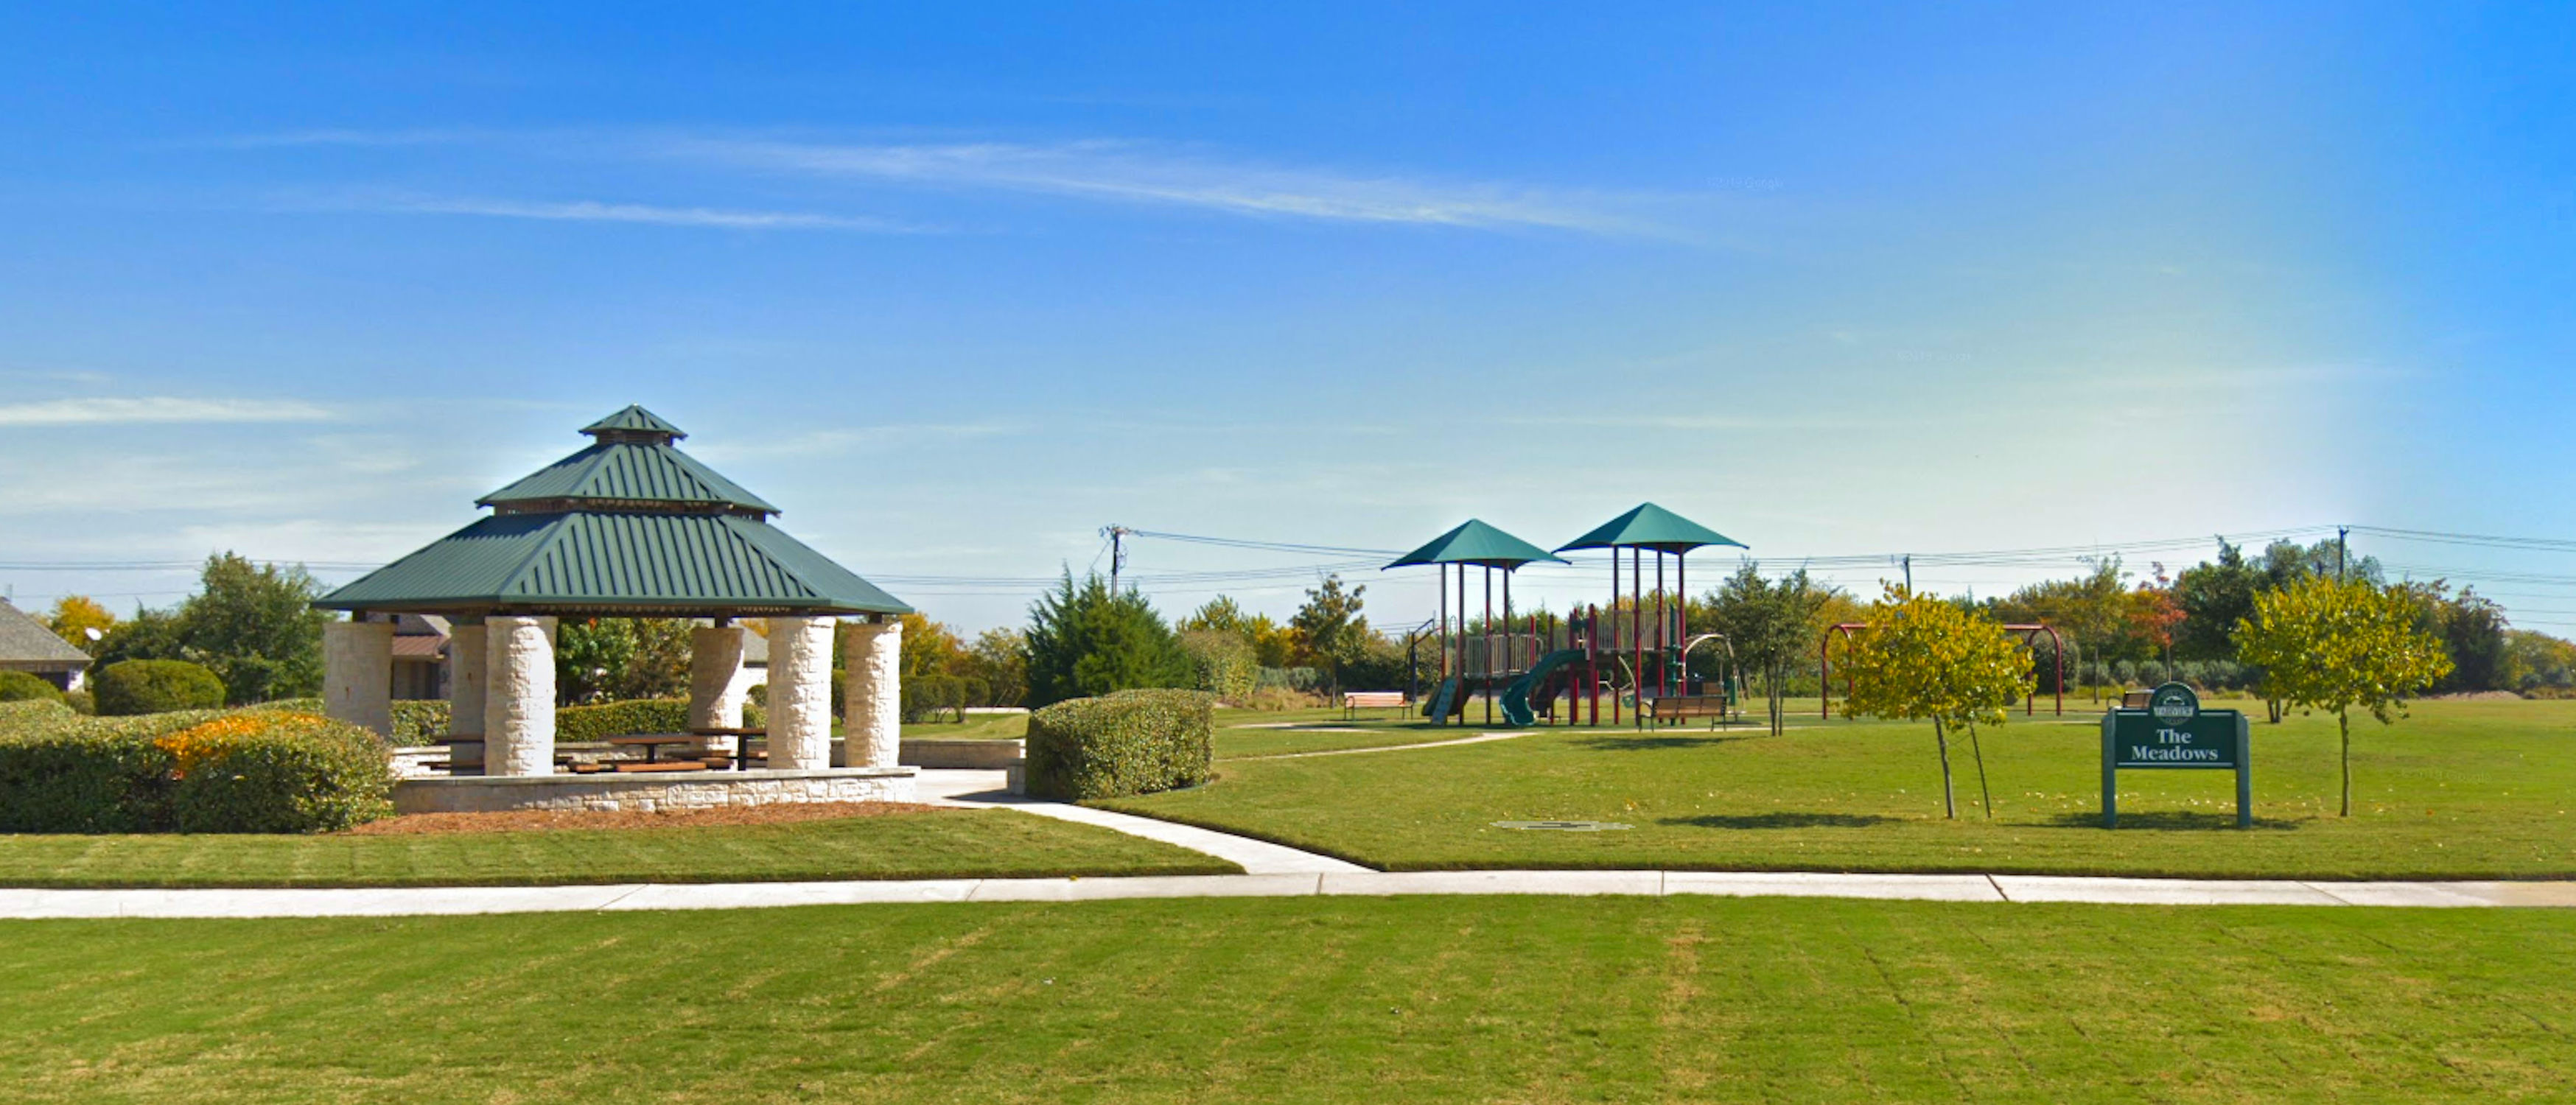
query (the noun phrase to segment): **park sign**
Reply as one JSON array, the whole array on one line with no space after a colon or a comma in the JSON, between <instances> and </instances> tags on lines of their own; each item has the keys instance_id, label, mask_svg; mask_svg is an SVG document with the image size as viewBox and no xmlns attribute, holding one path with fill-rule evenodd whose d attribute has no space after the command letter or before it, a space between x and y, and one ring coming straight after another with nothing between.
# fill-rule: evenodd
<instances>
[{"instance_id":1,"label":"park sign","mask_svg":"<svg viewBox=\"0 0 2576 1105\"><path fill-rule=\"evenodd\" d=\"M2153 690L2144 709L2115 709L2106 714L2102 723L2102 774L2104 827L2116 827L2116 772L2122 769L2211 769L2237 772L2238 827L2250 827L2250 723L2239 710L2202 710L2195 692L2183 683L2168 683Z\"/></svg>"}]
</instances>

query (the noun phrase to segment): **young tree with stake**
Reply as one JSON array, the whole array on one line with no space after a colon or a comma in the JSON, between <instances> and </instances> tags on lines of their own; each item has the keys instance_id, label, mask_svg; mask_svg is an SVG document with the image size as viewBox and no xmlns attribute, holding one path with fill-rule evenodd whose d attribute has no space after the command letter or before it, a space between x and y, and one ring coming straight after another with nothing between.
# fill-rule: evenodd
<instances>
[{"instance_id":1,"label":"young tree with stake","mask_svg":"<svg viewBox=\"0 0 2576 1105\"><path fill-rule=\"evenodd\" d=\"M2031 651L1996 623L1934 596L1913 594L1892 584L1870 614L1843 664L1853 686L1845 707L1850 715L1933 721L1942 770L1945 817L1957 816L1946 734L1952 727L1966 727L1977 766L1986 818L1992 818L1991 801L1976 725L2002 725L2007 707L2028 692L2033 666Z\"/></svg>"},{"instance_id":2,"label":"young tree with stake","mask_svg":"<svg viewBox=\"0 0 2576 1105\"><path fill-rule=\"evenodd\" d=\"M2386 725L2401 712L2404 698L2429 688L2454 667L2439 638L2418 628L2419 604L2401 588L2379 586L2365 579L2338 580L2321 574L2254 596L2254 613L2237 624L2236 639L2241 660L2264 668L2266 692L2297 707L2334 712L2339 722L2341 778L2340 816L2350 816L2352 793L2349 711L2357 705Z\"/></svg>"}]
</instances>

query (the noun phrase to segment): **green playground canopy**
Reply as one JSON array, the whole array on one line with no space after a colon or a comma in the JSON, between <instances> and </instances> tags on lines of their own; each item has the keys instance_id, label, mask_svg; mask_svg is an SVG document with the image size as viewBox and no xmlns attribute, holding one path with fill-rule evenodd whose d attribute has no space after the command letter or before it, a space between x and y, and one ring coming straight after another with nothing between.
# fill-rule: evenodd
<instances>
[{"instance_id":1,"label":"green playground canopy","mask_svg":"<svg viewBox=\"0 0 2576 1105\"><path fill-rule=\"evenodd\" d=\"M1562 559L1479 520L1471 519L1385 566L1384 570L1397 567L1456 563L1515 569L1530 562L1545 561L1564 563Z\"/></svg>"},{"instance_id":2,"label":"green playground canopy","mask_svg":"<svg viewBox=\"0 0 2576 1105\"><path fill-rule=\"evenodd\" d=\"M639 406L631 406L583 429L594 444L477 501L493 514L322 597L313 604L323 609L468 615L499 613L682 616L904 614L912 608L768 523L778 510L674 447L682 431Z\"/></svg>"},{"instance_id":3,"label":"green playground canopy","mask_svg":"<svg viewBox=\"0 0 2576 1105\"><path fill-rule=\"evenodd\" d=\"M1680 554L1703 546L1719 545L1745 547L1742 543L1700 525L1649 502L1640 505L1559 548L1559 552L1591 549L1639 547Z\"/></svg>"}]
</instances>

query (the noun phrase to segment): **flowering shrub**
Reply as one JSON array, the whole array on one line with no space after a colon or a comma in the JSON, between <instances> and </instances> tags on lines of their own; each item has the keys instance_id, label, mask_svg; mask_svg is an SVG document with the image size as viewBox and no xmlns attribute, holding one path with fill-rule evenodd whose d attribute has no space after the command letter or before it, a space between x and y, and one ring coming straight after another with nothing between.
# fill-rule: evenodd
<instances>
[{"instance_id":1,"label":"flowering shrub","mask_svg":"<svg viewBox=\"0 0 2576 1105\"><path fill-rule=\"evenodd\" d=\"M91 719L63 712L27 715L23 723L0 727L0 832L315 832L342 828L390 814L391 771L379 741L363 729L308 713L244 709L228 713L195 711L126 719Z\"/></svg>"}]
</instances>

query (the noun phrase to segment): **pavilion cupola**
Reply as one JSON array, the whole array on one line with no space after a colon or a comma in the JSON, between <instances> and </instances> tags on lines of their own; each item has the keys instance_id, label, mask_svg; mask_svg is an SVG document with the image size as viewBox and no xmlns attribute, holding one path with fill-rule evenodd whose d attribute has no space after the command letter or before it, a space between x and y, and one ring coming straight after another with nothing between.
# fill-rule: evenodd
<instances>
[{"instance_id":1,"label":"pavilion cupola","mask_svg":"<svg viewBox=\"0 0 2576 1105\"><path fill-rule=\"evenodd\" d=\"M571 510L610 510L657 513L732 514L766 518L779 510L677 448L675 443L687 434L641 406L631 405L580 430L593 439L593 444L477 501L499 514L556 513Z\"/></svg>"}]
</instances>

